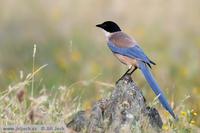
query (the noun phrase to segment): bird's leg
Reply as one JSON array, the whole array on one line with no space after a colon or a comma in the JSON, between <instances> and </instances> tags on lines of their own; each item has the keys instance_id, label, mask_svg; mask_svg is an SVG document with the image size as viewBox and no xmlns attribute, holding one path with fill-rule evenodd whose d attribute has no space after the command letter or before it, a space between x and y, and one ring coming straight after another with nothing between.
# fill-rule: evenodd
<instances>
[{"instance_id":1,"label":"bird's leg","mask_svg":"<svg viewBox=\"0 0 200 133\"><path fill-rule=\"evenodd\" d=\"M137 67L136 67L129 73L127 74L132 75L132 74L136 69L137 71Z\"/></svg>"},{"instance_id":2,"label":"bird's leg","mask_svg":"<svg viewBox=\"0 0 200 133\"><path fill-rule=\"evenodd\" d=\"M128 70L116 81L116 85L125 75L129 74L129 72L132 68L132 66L128 66ZM131 70L131 72L132 72L132 71Z\"/></svg>"}]
</instances>

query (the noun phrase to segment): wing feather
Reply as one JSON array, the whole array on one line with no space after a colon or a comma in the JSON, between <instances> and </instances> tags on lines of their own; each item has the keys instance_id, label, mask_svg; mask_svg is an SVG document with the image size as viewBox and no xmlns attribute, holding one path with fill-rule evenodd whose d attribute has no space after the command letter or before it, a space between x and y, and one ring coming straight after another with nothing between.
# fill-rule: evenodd
<instances>
[{"instance_id":1,"label":"wing feather","mask_svg":"<svg viewBox=\"0 0 200 133\"><path fill-rule=\"evenodd\" d=\"M150 67L151 67L150 64L153 64L151 60L147 57L143 51L139 46L140 45L135 45L132 47L125 48L117 47L113 42L109 41L108 44L108 46L113 53L117 53L131 58L139 60L148 64L149 66Z\"/></svg>"}]
</instances>

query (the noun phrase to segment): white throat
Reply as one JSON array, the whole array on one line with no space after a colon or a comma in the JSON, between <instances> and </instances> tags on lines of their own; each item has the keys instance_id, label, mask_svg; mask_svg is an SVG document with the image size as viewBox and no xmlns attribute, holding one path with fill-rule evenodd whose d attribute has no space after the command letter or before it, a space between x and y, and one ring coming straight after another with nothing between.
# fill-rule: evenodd
<instances>
[{"instance_id":1,"label":"white throat","mask_svg":"<svg viewBox=\"0 0 200 133\"><path fill-rule=\"evenodd\" d=\"M104 30L103 31L105 35L107 39L108 38L113 34L108 32Z\"/></svg>"},{"instance_id":2,"label":"white throat","mask_svg":"<svg viewBox=\"0 0 200 133\"><path fill-rule=\"evenodd\" d=\"M104 30L103 31L106 37L108 37L112 34Z\"/></svg>"}]
</instances>

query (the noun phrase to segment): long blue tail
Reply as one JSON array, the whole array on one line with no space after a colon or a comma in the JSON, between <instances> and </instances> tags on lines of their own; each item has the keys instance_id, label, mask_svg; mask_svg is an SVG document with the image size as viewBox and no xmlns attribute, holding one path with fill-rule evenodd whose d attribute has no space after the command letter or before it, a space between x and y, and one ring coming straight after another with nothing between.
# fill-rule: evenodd
<instances>
[{"instance_id":1,"label":"long blue tail","mask_svg":"<svg viewBox=\"0 0 200 133\"><path fill-rule=\"evenodd\" d=\"M159 96L158 98L163 107L172 115L174 119L178 120L178 116L177 118L173 111L168 102L159 86L156 82L154 78L146 64L142 62L140 62L139 65L139 67L148 83L156 95L156 96L160 95Z\"/></svg>"}]
</instances>

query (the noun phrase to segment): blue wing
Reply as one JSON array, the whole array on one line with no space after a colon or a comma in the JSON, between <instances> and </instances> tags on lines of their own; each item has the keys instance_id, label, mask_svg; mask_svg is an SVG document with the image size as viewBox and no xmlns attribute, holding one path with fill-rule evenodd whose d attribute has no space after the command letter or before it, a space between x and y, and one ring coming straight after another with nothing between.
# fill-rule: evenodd
<instances>
[{"instance_id":1,"label":"blue wing","mask_svg":"<svg viewBox=\"0 0 200 133\"><path fill-rule=\"evenodd\" d=\"M132 47L126 48L122 48L118 47L110 41L109 40L108 45L110 49L113 53L117 53L125 56L139 60L148 64L154 64L145 54L141 48L137 45L135 45Z\"/></svg>"}]
</instances>

